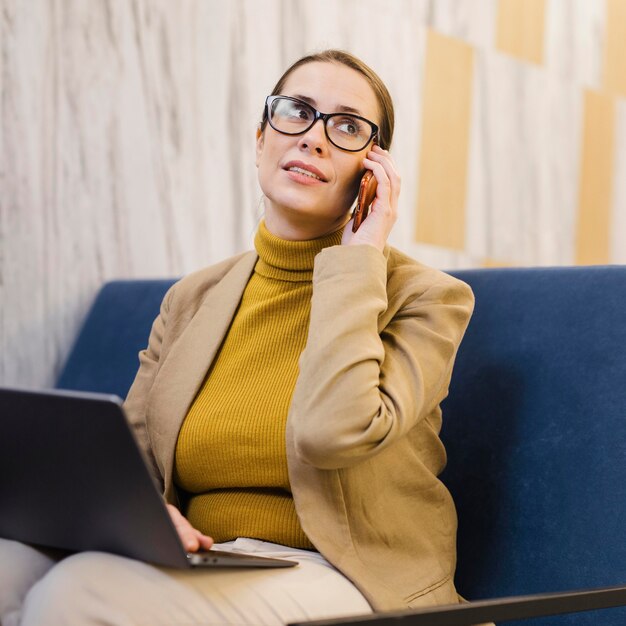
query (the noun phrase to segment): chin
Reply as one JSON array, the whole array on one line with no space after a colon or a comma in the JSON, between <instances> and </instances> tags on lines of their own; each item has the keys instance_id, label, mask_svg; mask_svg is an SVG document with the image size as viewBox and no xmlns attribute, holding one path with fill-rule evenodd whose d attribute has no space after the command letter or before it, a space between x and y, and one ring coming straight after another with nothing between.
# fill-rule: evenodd
<instances>
[{"instance_id":1,"label":"chin","mask_svg":"<svg viewBox=\"0 0 626 626\"><path fill-rule=\"evenodd\" d=\"M299 218L311 222L325 222L332 221L333 217L327 214L324 214L319 208L308 205L304 205L300 206L292 204L283 207L283 215L289 215L295 218Z\"/></svg>"},{"instance_id":2,"label":"chin","mask_svg":"<svg viewBox=\"0 0 626 626\"><path fill-rule=\"evenodd\" d=\"M283 190L279 193L272 194L264 193L266 197L266 210L280 216L304 219L311 222L315 221L326 224L339 223L348 216L353 203L349 203L346 197L343 202L319 197L315 199L315 202L311 202L311 195L299 190ZM329 205L342 206L348 207L341 211L328 212Z\"/></svg>"},{"instance_id":3,"label":"chin","mask_svg":"<svg viewBox=\"0 0 626 626\"><path fill-rule=\"evenodd\" d=\"M306 198L304 193L295 193L285 193L270 195L266 193L265 195L273 209L277 212L284 215L295 215L293 214L314 216L320 214L320 204L319 200L312 204L310 197Z\"/></svg>"}]
</instances>

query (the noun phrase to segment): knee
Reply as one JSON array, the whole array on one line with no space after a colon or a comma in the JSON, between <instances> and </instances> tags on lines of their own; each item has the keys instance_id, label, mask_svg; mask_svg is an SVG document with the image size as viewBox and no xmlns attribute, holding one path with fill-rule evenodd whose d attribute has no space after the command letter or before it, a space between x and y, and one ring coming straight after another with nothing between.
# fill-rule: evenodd
<instances>
[{"instance_id":1,"label":"knee","mask_svg":"<svg viewBox=\"0 0 626 626\"><path fill-rule=\"evenodd\" d=\"M24 598L28 592L56 562L57 558L33 547L19 542L0 538L0 622L4 625L17 622L11 620L10 615L19 616Z\"/></svg>"},{"instance_id":2,"label":"knee","mask_svg":"<svg viewBox=\"0 0 626 626\"><path fill-rule=\"evenodd\" d=\"M104 616L103 611L110 613L111 607L102 594L103 587L102 580L115 575L115 570L121 567L127 559L109 554L94 552L85 552L70 556L58 563L32 588L25 599L22 616L22 625L27 626L38 624L77 624L100 623Z\"/></svg>"}]
</instances>

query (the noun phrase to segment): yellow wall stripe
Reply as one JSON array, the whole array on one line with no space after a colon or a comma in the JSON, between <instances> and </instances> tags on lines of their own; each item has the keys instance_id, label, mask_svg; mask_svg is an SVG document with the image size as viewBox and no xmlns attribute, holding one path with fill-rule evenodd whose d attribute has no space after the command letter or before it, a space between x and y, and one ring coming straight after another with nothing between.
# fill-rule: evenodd
<instances>
[{"instance_id":1,"label":"yellow wall stripe","mask_svg":"<svg viewBox=\"0 0 626 626\"><path fill-rule=\"evenodd\" d=\"M543 64L544 46L545 16L545 0L499 0L497 15L496 34L496 48L501 51L531 62L539 64Z\"/></svg>"},{"instance_id":2,"label":"yellow wall stripe","mask_svg":"<svg viewBox=\"0 0 626 626\"><path fill-rule=\"evenodd\" d=\"M600 264L609 263L610 251L610 232L612 208L612 191L614 160L615 103L611 96L586 90L584 102L584 125L579 190L578 221L576 244L576 264Z\"/></svg>"},{"instance_id":3,"label":"yellow wall stripe","mask_svg":"<svg viewBox=\"0 0 626 626\"><path fill-rule=\"evenodd\" d=\"M427 39L426 61L423 92L422 131L420 154L418 203L417 210L416 241L456 249L465 249L465 210L474 52L470 46L460 41L429 31Z\"/></svg>"},{"instance_id":4,"label":"yellow wall stripe","mask_svg":"<svg viewBox=\"0 0 626 626\"><path fill-rule=\"evenodd\" d=\"M604 66L604 88L626 97L626 2L622 0L606 0L606 32Z\"/></svg>"},{"instance_id":5,"label":"yellow wall stripe","mask_svg":"<svg viewBox=\"0 0 626 626\"><path fill-rule=\"evenodd\" d=\"M509 262L491 258L484 258L482 261L482 267L487 268L497 268L514 267L516 264Z\"/></svg>"}]
</instances>

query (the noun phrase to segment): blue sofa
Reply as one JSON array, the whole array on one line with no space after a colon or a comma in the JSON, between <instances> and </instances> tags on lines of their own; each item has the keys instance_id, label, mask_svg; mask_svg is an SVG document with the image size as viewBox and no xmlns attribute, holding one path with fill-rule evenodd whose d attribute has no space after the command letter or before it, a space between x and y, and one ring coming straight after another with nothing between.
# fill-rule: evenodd
<instances>
[{"instance_id":1,"label":"blue sofa","mask_svg":"<svg viewBox=\"0 0 626 626\"><path fill-rule=\"evenodd\" d=\"M622 266L471 270L450 272L470 284L476 294L476 309L458 356L448 399L444 403L444 426L442 434L448 453L448 465L442 477L454 496L459 516L457 586L460 593L471 600L615 587L602 591L495 602L471 602L460 611L417 611L377 616L349 623L396 624L399 618L410 624L463 624L626 604L626 482L626 267ZM174 280L108 282L98 295L58 381L58 387L112 393L125 397L138 365L137 352L144 347L161 299ZM626 625L626 606L543 618L541 625ZM535 619L515 623L535 624Z\"/></svg>"}]
</instances>

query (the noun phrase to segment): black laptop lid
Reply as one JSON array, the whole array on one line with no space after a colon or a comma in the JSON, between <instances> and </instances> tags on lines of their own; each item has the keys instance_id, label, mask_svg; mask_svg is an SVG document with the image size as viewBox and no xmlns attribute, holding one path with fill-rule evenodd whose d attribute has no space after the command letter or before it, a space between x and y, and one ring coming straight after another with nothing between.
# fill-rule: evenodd
<instances>
[{"instance_id":1,"label":"black laptop lid","mask_svg":"<svg viewBox=\"0 0 626 626\"><path fill-rule=\"evenodd\" d=\"M187 558L159 493L145 465L121 407L122 401L116 396L71 392L47 392L0 389L0 537L75 551L98 550L127 555L142 560L175 567L186 567Z\"/></svg>"}]
</instances>

